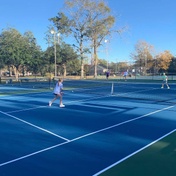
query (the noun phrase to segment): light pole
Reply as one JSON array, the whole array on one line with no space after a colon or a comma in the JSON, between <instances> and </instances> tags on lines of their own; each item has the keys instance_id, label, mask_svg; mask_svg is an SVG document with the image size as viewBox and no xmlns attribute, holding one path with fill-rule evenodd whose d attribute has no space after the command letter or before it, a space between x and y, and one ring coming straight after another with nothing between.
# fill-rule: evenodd
<instances>
[{"instance_id":1,"label":"light pole","mask_svg":"<svg viewBox=\"0 0 176 176\"><path fill-rule=\"evenodd\" d=\"M58 37L58 42L59 44L59 39L60 33L55 33L57 32L53 29L50 31L51 33L54 37L54 52L55 64L54 62L55 70L55 74L54 75L56 78L57 74L57 64L56 59L57 61L56 56L56 34Z\"/></svg>"}]
</instances>

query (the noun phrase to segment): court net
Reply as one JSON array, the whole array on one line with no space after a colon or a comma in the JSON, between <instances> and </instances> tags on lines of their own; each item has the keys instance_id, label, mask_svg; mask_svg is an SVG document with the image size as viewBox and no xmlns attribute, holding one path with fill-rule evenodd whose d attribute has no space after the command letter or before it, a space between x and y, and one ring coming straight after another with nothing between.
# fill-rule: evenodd
<instances>
[{"instance_id":1,"label":"court net","mask_svg":"<svg viewBox=\"0 0 176 176\"><path fill-rule=\"evenodd\" d=\"M7 79L3 81L0 85L0 95L7 95L20 94L31 93L47 91L50 89L52 89L55 83L53 81L49 81L47 78L31 78L33 79L25 78L21 78L23 79L19 79L19 81L12 81L11 79Z\"/></svg>"},{"instance_id":2,"label":"court net","mask_svg":"<svg viewBox=\"0 0 176 176\"><path fill-rule=\"evenodd\" d=\"M70 92L72 92L83 95L96 96L113 96L118 98L119 99L127 101L138 100L158 102L162 102L173 103L175 104L176 100L176 85L174 84L170 85L170 89L164 88L163 90L161 87L161 83L139 83L123 81L112 81L106 80L102 81L92 80L64 80L63 85L64 83L64 90ZM27 93L44 92L52 92L58 80L54 80L50 81L47 79L31 79L29 80L27 79L20 82L2 85L2 83L0 87L0 95L23 94Z\"/></svg>"},{"instance_id":3,"label":"court net","mask_svg":"<svg viewBox=\"0 0 176 176\"><path fill-rule=\"evenodd\" d=\"M74 91L76 93L90 94L97 95L107 95L121 98L130 99L141 100L160 101L174 103L176 102L176 85L172 84L170 89L166 89L168 88L166 87L162 89L161 84L155 83L138 83L122 82L112 81L114 82L106 81L89 81L85 80L87 81L65 81L64 83L64 87L68 90Z\"/></svg>"}]
</instances>

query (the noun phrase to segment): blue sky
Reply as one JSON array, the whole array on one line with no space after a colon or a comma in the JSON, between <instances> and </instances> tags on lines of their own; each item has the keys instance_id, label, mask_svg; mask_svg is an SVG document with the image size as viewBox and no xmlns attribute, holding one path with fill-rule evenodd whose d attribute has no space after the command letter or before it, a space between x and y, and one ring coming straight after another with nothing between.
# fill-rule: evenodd
<instances>
[{"instance_id":1,"label":"blue sky","mask_svg":"<svg viewBox=\"0 0 176 176\"><path fill-rule=\"evenodd\" d=\"M164 51L165 50L169 50L176 57L176 9L175 11L176 4L176 0L150 0L146 1L138 0L106 0L106 1L111 9L113 14L119 16L119 18L117 21L117 26L121 27L124 26L128 26L128 30L121 36L113 36L109 43L106 43L106 47L103 48L99 53L99 57L103 59L107 59L114 62L125 61L130 61L130 53L134 53L134 47L137 42L142 40L154 46L156 54ZM28 1L22 0L1 0L0 11L0 30L8 27L12 27L16 29L22 33L22 34L26 31L32 31L37 40L37 43L45 50L47 46L44 38L47 27L50 23L48 19L52 17L56 16L59 11L63 6L64 0L32 0ZM107 52L105 51L107 47Z\"/></svg>"}]
</instances>

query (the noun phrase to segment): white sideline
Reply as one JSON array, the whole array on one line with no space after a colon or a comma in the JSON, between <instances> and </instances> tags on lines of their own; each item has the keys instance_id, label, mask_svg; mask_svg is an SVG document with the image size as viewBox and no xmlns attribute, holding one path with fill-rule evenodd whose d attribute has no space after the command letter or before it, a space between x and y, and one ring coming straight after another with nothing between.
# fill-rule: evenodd
<instances>
[{"instance_id":1,"label":"white sideline","mask_svg":"<svg viewBox=\"0 0 176 176\"><path fill-rule=\"evenodd\" d=\"M73 139L72 140L68 140L68 139L62 137L62 139L64 139L67 141L44 149L42 150L37 151L24 156L5 162L0 164L0 168L1 167L8 164L21 160L25 158L27 158L35 155L52 149L60 146L66 144L71 143L71 142L79 140L79 139L84 138L88 136L90 136L94 134L100 133L100 132L108 130L121 125L137 120L151 115L157 113L174 107L175 106L170 106L156 111L140 116L133 119L129 120L113 125L106 128L101 129L87 134ZM3 113L1 110L0 113L2 113L18 120L23 121L23 120L17 118L6 113ZM34 125L31 125L38 128L44 131L45 131L45 130L41 128ZM57 134L51 133L49 133L55 135ZM30 125L31 124L27 122L27 124L28 124ZM57 137L61 137L59 136L57 135ZM25 121L24 122L25 124ZM47 133L47 130L46 131Z\"/></svg>"},{"instance_id":2,"label":"white sideline","mask_svg":"<svg viewBox=\"0 0 176 176\"><path fill-rule=\"evenodd\" d=\"M131 157L136 154L150 146L162 139L175 132L176 130L176 129L174 130L173 130L170 132L166 134L154 141L140 149L125 157L111 165L100 171L93 175L91 176L97 176L110 169L120 163Z\"/></svg>"},{"instance_id":3,"label":"white sideline","mask_svg":"<svg viewBox=\"0 0 176 176\"><path fill-rule=\"evenodd\" d=\"M0 111L0 113L4 114L5 115L13 118L24 123L36 128L40 130L50 134L57 137L67 141L69 141L69 140L52 132L43 128L40 127L31 123L16 117L7 113Z\"/></svg>"}]
</instances>

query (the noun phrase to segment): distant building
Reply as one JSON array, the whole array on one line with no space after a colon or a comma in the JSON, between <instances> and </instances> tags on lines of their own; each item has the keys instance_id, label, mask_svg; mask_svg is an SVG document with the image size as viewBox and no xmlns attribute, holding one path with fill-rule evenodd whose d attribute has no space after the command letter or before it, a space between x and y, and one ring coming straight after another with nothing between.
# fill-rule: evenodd
<instances>
[{"instance_id":1,"label":"distant building","mask_svg":"<svg viewBox=\"0 0 176 176\"><path fill-rule=\"evenodd\" d=\"M108 69L100 65L97 65L97 75L105 75L105 74L107 70ZM94 65L90 65L89 73L90 75L94 75L95 71L95 66Z\"/></svg>"}]
</instances>

